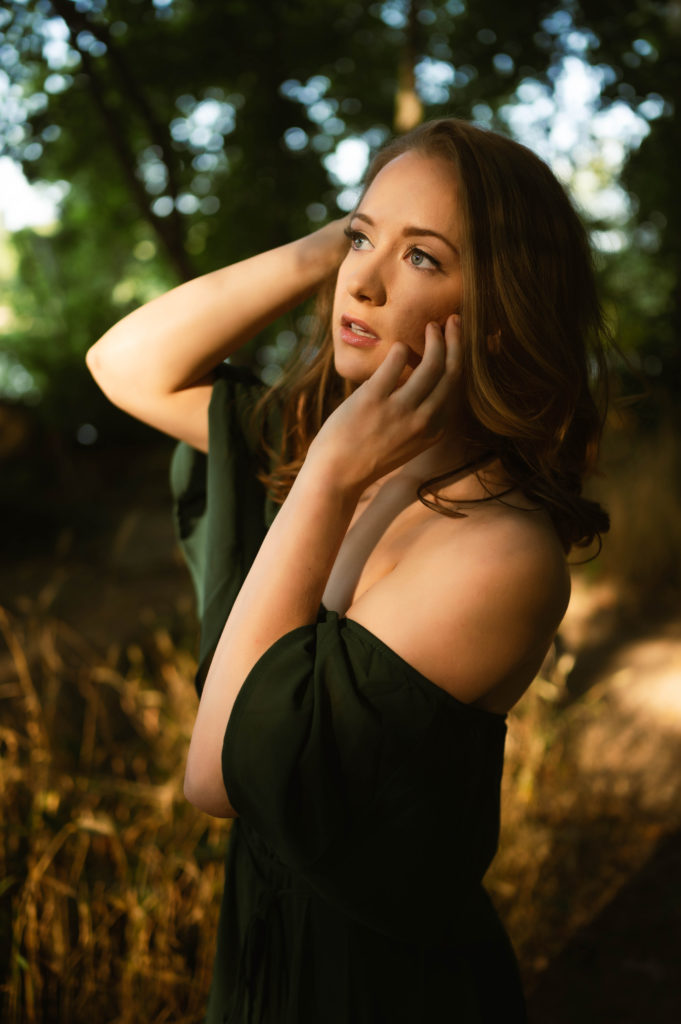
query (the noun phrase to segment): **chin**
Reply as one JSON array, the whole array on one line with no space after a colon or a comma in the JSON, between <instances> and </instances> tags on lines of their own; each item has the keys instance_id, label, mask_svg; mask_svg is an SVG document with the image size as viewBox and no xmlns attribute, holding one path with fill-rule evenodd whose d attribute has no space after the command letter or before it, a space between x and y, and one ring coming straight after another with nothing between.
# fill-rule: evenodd
<instances>
[{"instance_id":1,"label":"chin","mask_svg":"<svg viewBox=\"0 0 681 1024\"><path fill-rule=\"evenodd\" d=\"M367 352L351 350L345 351L336 349L334 353L334 364L336 372L340 377L352 384L358 385L370 378L381 362Z\"/></svg>"}]
</instances>

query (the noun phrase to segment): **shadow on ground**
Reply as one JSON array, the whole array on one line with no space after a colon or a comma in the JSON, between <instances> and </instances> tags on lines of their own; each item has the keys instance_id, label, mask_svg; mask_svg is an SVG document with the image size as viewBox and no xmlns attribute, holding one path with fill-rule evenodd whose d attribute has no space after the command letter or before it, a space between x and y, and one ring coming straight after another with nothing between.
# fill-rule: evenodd
<instances>
[{"instance_id":1,"label":"shadow on ground","mask_svg":"<svg viewBox=\"0 0 681 1024\"><path fill-rule=\"evenodd\" d=\"M667 1024L681 1020L681 981L679 969L681 940L681 829L662 839L642 869L629 879L596 918L571 938L566 946L541 975L528 1001L531 1023L538 1024Z\"/></svg>"}]
</instances>

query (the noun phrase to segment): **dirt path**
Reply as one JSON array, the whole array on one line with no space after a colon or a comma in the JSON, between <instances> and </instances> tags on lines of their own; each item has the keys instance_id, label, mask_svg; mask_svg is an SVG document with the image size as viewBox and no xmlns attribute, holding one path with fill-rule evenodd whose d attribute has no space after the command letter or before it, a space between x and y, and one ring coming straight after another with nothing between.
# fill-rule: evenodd
<instances>
[{"instance_id":1,"label":"dirt path","mask_svg":"<svg viewBox=\"0 0 681 1024\"><path fill-rule=\"evenodd\" d=\"M631 877L602 911L585 927L569 939L564 949L540 976L529 1001L532 1024L673 1024L681 1019L681 974L679 966L681 944L681 829L660 840L642 868Z\"/></svg>"},{"instance_id":2,"label":"dirt path","mask_svg":"<svg viewBox=\"0 0 681 1024\"><path fill-rule=\"evenodd\" d=\"M594 799L602 801L606 814L611 810L617 826L611 841L625 846L630 872L620 871L620 882L613 895L575 932L534 981L529 1001L532 1024L671 1024L681 1019L681 974L679 956L681 948L681 616L654 625L619 623L619 595L607 582L589 588L578 580L562 633L567 663L575 662L567 681L571 689L572 756Z\"/></svg>"}]
</instances>

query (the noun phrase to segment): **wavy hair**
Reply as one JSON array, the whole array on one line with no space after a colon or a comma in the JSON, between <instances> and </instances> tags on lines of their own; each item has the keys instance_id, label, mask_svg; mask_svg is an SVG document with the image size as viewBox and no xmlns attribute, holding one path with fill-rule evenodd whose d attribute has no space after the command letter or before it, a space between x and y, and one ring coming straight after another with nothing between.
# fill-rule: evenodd
<instances>
[{"instance_id":1,"label":"wavy hair","mask_svg":"<svg viewBox=\"0 0 681 1024\"><path fill-rule=\"evenodd\" d=\"M458 187L463 230L462 259L463 297L461 306L463 406L466 439L473 454L494 453L514 485L551 516L564 548L588 545L610 527L606 511L582 495L582 481L595 467L607 401L605 347L609 337L597 295L588 236L566 193L546 164L527 148L503 136L454 118L429 121L389 143L373 158L365 178L363 195L383 166L410 149L448 161ZM351 390L334 372L330 321L335 276L321 287L314 317L315 327L282 380L265 394L257 409L262 415L273 402L279 406L282 429L270 472L260 475L275 499L283 502L305 457L308 446L326 418ZM417 494L421 501L445 514L461 515L436 496L442 477L422 483Z\"/></svg>"}]
</instances>

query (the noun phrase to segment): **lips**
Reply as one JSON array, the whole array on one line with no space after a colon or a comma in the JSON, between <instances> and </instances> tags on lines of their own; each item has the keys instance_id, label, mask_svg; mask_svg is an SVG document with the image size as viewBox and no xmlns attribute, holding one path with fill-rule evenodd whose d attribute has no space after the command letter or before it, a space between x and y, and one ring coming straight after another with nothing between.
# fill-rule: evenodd
<instances>
[{"instance_id":1,"label":"lips","mask_svg":"<svg viewBox=\"0 0 681 1024\"><path fill-rule=\"evenodd\" d=\"M341 316L341 337L344 342L359 347L369 347L378 343L381 339L365 321L348 315Z\"/></svg>"}]
</instances>

